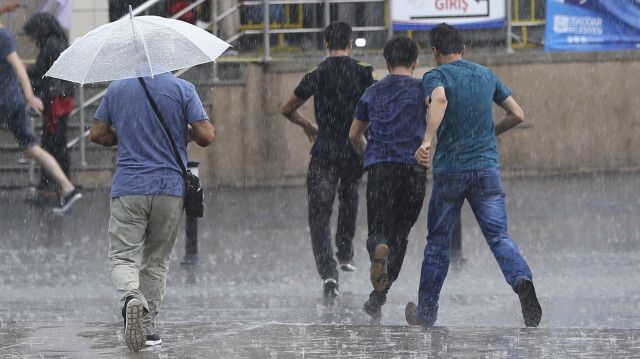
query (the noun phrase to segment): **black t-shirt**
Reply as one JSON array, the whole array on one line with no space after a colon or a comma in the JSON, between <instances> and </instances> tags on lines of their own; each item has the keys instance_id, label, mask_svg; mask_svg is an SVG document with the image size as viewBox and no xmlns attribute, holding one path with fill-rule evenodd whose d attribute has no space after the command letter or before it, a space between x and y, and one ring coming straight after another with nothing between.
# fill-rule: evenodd
<instances>
[{"instance_id":1,"label":"black t-shirt","mask_svg":"<svg viewBox=\"0 0 640 359\"><path fill-rule=\"evenodd\" d=\"M319 131L311 151L312 156L336 159L360 160L359 156L352 147L348 137L354 114L354 109L365 90L377 80L372 66L366 63L360 62L348 56L340 56L338 57L328 57L318 66L306 73L293 93L299 98L305 100L314 95L315 116Z\"/></svg>"}]
</instances>

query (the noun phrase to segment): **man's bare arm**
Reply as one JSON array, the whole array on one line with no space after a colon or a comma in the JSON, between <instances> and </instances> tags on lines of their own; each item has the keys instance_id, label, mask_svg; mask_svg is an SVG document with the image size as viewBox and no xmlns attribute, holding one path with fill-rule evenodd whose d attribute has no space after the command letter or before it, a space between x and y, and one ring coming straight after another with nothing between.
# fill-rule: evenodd
<instances>
[{"instance_id":1,"label":"man's bare arm","mask_svg":"<svg viewBox=\"0 0 640 359\"><path fill-rule=\"evenodd\" d=\"M365 121L361 121L357 119L354 119L351 126L349 136L350 141L353 147L362 159L365 154L367 143L364 133L368 127L369 127L370 123Z\"/></svg>"},{"instance_id":2,"label":"man's bare arm","mask_svg":"<svg viewBox=\"0 0 640 359\"><path fill-rule=\"evenodd\" d=\"M522 110L512 96L509 96L506 100L502 102L499 106L503 108L506 112L503 117L498 120L495 124L495 128L496 136L516 126L524 121L524 115Z\"/></svg>"},{"instance_id":3,"label":"man's bare arm","mask_svg":"<svg viewBox=\"0 0 640 359\"><path fill-rule=\"evenodd\" d=\"M191 124L189 128L189 135L190 139L197 143L200 147L205 147L209 145L213 142L215 135L215 129L212 123L207 119L203 119L205 120L198 121Z\"/></svg>"},{"instance_id":4,"label":"man's bare arm","mask_svg":"<svg viewBox=\"0 0 640 359\"><path fill-rule=\"evenodd\" d=\"M104 122L94 119L90 129L90 140L95 143L107 147L111 147L118 144L117 135L115 131L112 126Z\"/></svg>"},{"instance_id":5,"label":"man's bare arm","mask_svg":"<svg viewBox=\"0 0 640 359\"><path fill-rule=\"evenodd\" d=\"M312 122L297 110L307 101L299 98L294 94L292 94L286 103L282 106L282 114L292 122L302 127L310 142L314 142L318 132L318 126Z\"/></svg>"}]
</instances>

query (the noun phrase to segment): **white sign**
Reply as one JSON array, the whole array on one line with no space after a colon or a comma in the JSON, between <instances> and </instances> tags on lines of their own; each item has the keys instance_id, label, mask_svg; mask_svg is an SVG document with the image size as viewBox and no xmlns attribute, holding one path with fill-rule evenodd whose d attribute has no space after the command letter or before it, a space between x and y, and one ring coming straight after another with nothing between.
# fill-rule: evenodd
<instances>
[{"instance_id":1,"label":"white sign","mask_svg":"<svg viewBox=\"0 0 640 359\"><path fill-rule=\"evenodd\" d=\"M427 29L444 22L462 28L504 27L505 11L505 0L393 0L392 4L393 22L394 30L416 30Z\"/></svg>"}]
</instances>

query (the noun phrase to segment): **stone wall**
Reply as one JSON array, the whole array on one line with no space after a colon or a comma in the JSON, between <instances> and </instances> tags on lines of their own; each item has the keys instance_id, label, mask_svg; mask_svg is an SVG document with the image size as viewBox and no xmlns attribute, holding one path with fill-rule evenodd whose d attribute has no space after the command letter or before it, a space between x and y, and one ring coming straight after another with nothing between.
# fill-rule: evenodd
<instances>
[{"instance_id":1,"label":"stone wall","mask_svg":"<svg viewBox=\"0 0 640 359\"><path fill-rule=\"evenodd\" d=\"M640 106L636 98L640 88L640 83L637 79L640 72L640 62L613 62L536 64L499 66L493 69L514 91L514 98L521 104L526 116L526 126L506 133L498 140L502 164L506 170L540 171L611 170L640 167Z\"/></svg>"}]
</instances>

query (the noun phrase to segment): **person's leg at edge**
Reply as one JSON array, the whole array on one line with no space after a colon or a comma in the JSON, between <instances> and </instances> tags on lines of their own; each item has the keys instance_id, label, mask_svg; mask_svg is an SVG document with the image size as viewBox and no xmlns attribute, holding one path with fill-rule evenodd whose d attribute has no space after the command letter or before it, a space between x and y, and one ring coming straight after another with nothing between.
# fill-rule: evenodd
<instances>
[{"instance_id":1,"label":"person's leg at edge","mask_svg":"<svg viewBox=\"0 0 640 359\"><path fill-rule=\"evenodd\" d=\"M139 289L139 274L138 270L142 259L142 249L146 234L148 211L152 196L139 195L112 198L110 207L111 215L109 225L109 236L110 240L109 253L109 272L111 280L116 289L120 309L124 308L127 297L132 297L141 301L144 307L148 309L148 305L146 299Z\"/></svg>"},{"instance_id":2,"label":"person's leg at edge","mask_svg":"<svg viewBox=\"0 0 640 359\"><path fill-rule=\"evenodd\" d=\"M464 198L462 193L465 182L465 176L461 174L451 176L434 174L432 191L427 214L427 228L428 232L421 272L416 313L421 325L430 326L436 322L437 318L439 295L448 271L451 236L455 221L459 214Z\"/></svg>"},{"instance_id":3,"label":"person's leg at edge","mask_svg":"<svg viewBox=\"0 0 640 359\"><path fill-rule=\"evenodd\" d=\"M307 180L308 200L308 215L312 246L314 256L319 274L323 280L331 278L337 281L338 279L337 263L334 258L331 237L330 223L333 203L336 191L338 178L335 167L332 165L330 160L316 157L312 157L310 162Z\"/></svg>"},{"instance_id":4,"label":"person's leg at edge","mask_svg":"<svg viewBox=\"0 0 640 359\"><path fill-rule=\"evenodd\" d=\"M25 155L30 158L33 158L43 169L45 171L52 176L61 188L61 193L65 194L71 191L75 188L63 171L53 156L44 150L38 145L34 145L24 150Z\"/></svg>"},{"instance_id":5,"label":"person's leg at edge","mask_svg":"<svg viewBox=\"0 0 640 359\"><path fill-rule=\"evenodd\" d=\"M339 203L337 224L335 240L337 250L336 255L338 262L352 262L354 253L353 246L353 239L355 235L356 221L358 212L359 196L358 190L363 174L360 161L342 161L338 169L339 181L337 189L338 199Z\"/></svg>"},{"instance_id":6,"label":"person's leg at edge","mask_svg":"<svg viewBox=\"0 0 640 359\"><path fill-rule=\"evenodd\" d=\"M75 188L63 171L58 163L53 156L44 150L37 144L37 140L34 134L31 126L29 117L26 110L25 106L12 109L1 108L11 113L6 117L9 119L8 124L10 129L13 133L15 138L27 157L35 160L42 168L46 172L53 177L60 187L62 194L70 193Z\"/></svg>"},{"instance_id":7,"label":"person's leg at edge","mask_svg":"<svg viewBox=\"0 0 640 359\"><path fill-rule=\"evenodd\" d=\"M155 325L155 318L159 311L161 306L166 285L166 280L170 264L170 260L178 235L183 214L183 198L169 195L154 195L151 202L151 210L147 227L147 232L143 247L141 267L139 277L139 289L148 302L148 313L142 317L142 324L146 337L157 333Z\"/></svg>"}]
</instances>

